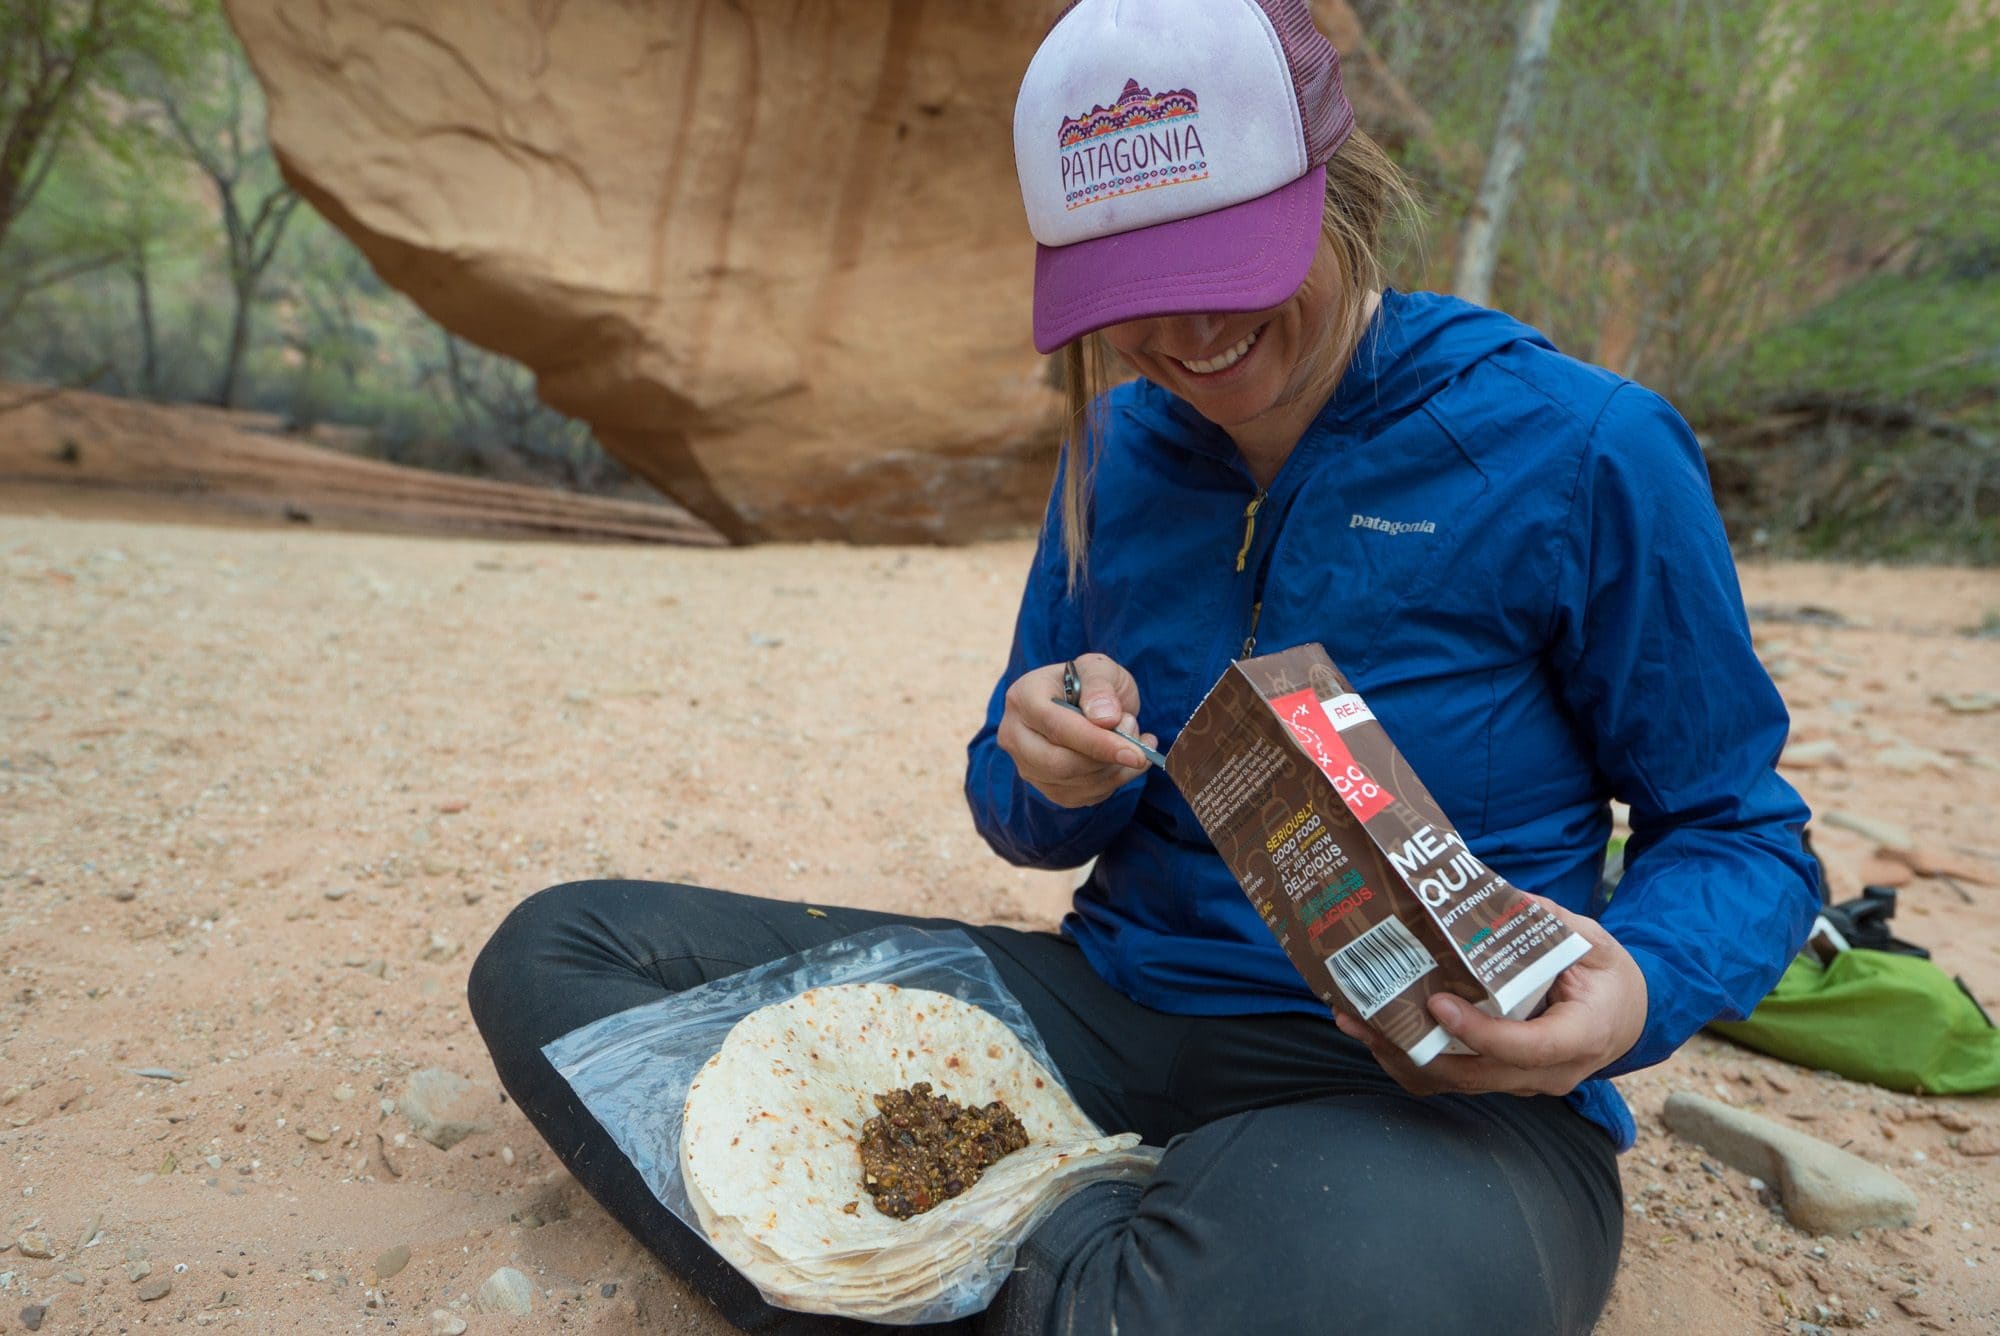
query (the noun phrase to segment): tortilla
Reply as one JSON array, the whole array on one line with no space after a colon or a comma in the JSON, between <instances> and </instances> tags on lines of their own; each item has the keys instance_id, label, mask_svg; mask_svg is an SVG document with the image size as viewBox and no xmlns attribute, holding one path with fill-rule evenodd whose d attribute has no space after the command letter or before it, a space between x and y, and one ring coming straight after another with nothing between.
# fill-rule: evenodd
<instances>
[{"instance_id":1,"label":"tortilla","mask_svg":"<svg viewBox=\"0 0 2000 1336\"><path fill-rule=\"evenodd\" d=\"M818 988L746 1015L689 1087L679 1145L684 1184L703 1230L716 1249L774 1301L790 1308L910 1321L934 1300L1011 1265L1012 1247L1044 1210L1081 1180L1150 1173L1154 1153L1134 1151L1137 1135L1105 1137L1004 1022L948 994L881 983ZM908 1087L920 1080L963 1104L1003 1100L1022 1121L1031 1142L1001 1159L965 1192L910 1220L896 1220L871 1209L862 1185L857 1140L877 1092Z\"/></svg>"}]
</instances>

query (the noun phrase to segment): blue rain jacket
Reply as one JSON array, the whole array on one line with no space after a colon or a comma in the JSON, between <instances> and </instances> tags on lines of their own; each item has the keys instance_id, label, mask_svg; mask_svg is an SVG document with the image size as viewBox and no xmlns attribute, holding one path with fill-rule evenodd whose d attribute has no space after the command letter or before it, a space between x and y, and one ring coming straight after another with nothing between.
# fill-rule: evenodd
<instances>
[{"instance_id":1,"label":"blue rain jacket","mask_svg":"<svg viewBox=\"0 0 2000 1336\"><path fill-rule=\"evenodd\" d=\"M1141 724L1168 749L1206 692L1251 637L1261 653L1319 640L1348 676L1476 853L1515 884L1597 917L1638 962L1648 985L1648 1021L1634 1048L1568 1097L1626 1149L1635 1135L1631 1114L1606 1078L1662 1061L1709 1020L1746 1016L1800 949L1820 901L1816 867L1801 845L1807 807L1774 769L1790 721L1754 651L1732 558L1692 432L1666 401L1634 383L1560 354L1543 335L1507 316L1443 296L1389 291L1341 384L1262 495L1226 435L1176 397L1141 379L1110 391L1092 501L1088 580L1067 594L1059 511L1053 500L1025 590L1009 661L970 749L966 791L980 833L1010 863L1051 869L1095 863L1063 926L1105 980L1146 1006L1174 1014L1323 1013L1164 772L1151 770L1090 809L1060 808L1026 784L995 740L1006 688L1021 672L1095 651L1111 655L1137 679ZM1608 904L1599 886L1614 796L1632 807L1625 876Z\"/></svg>"}]
</instances>

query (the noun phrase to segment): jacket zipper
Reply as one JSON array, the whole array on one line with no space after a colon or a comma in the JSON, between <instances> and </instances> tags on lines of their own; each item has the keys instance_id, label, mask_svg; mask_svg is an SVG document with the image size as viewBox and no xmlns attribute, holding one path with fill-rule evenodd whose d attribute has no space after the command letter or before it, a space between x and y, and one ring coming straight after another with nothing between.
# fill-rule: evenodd
<instances>
[{"instance_id":1,"label":"jacket zipper","mask_svg":"<svg viewBox=\"0 0 2000 1336\"><path fill-rule=\"evenodd\" d=\"M1245 525L1242 543L1236 556L1234 570L1240 574L1245 570L1247 558L1251 548L1254 535L1256 515L1268 495L1268 491L1261 488L1245 507L1244 513Z\"/></svg>"},{"instance_id":2,"label":"jacket zipper","mask_svg":"<svg viewBox=\"0 0 2000 1336\"><path fill-rule=\"evenodd\" d=\"M1236 557L1235 571L1240 574L1244 572L1253 541L1257 514L1268 495L1268 489L1260 489L1245 507L1244 513L1245 523L1243 540ZM1238 658L1247 659L1254 653L1256 625L1261 611L1261 589L1254 592L1247 634Z\"/></svg>"},{"instance_id":3,"label":"jacket zipper","mask_svg":"<svg viewBox=\"0 0 2000 1336\"><path fill-rule=\"evenodd\" d=\"M1282 540L1282 529L1300 487L1294 486L1287 494L1275 520L1276 527L1271 529L1254 574L1250 595L1250 604L1246 630L1237 659L1248 659L1255 653L1265 585L1275 554L1276 545ZM1268 488L1259 493L1246 510L1246 538L1243 550L1239 553L1237 567L1239 573L1246 569L1250 545L1249 539L1255 513L1268 497Z\"/></svg>"},{"instance_id":4,"label":"jacket zipper","mask_svg":"<svg viewBox=\"0 0 2000 1336\"><path fill-rule=\"evenodd\" d=\"M1243 509L1243 534L1232 568L1239 575L1249 572L1251 558L1255 556L1257 519L1275 487L1301 470L1300 456L1308 450L1313 434L1310 430L1303 436L1271 484L1258 487ZM1250 595L1247 623L1239 651L1232 657L1240 659L1252 657L1256 648L1263 593L1271 557L1271 547L1282 536L1275 531L1266 533L1266 546L1255 573ZM1227 667L1230 659L1229 648L1237 643L1232 639L1221 641L1210 653L1218 653L1221 663L1211 662L1206 680L1214 682ZM1295 481L1285 495L1283 510L1287 510L1300 485ZM1285 516L1281 512L1276 522L1282 528Z\"/></svg>"}]
</instances>

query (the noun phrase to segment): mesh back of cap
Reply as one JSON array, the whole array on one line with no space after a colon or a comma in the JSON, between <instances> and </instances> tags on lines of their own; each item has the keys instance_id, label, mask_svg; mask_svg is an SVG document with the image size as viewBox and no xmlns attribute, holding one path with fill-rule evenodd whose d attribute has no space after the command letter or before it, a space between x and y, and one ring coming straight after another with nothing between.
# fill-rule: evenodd
<instances>
[{"instance_id":1,"label":"mesh back of cap","mask_svg":"<svg viewBox=\"0 0 2000 1336\"><path fill-rule=\"evenodd\" d=\"M1308 162L1316 166L1329 160L1351 133L1354 123L1353 110L1342 88L1338 53L1313 23L1305 0L1253 0L1265 13L1277 33L1288 64L1301 111Z\"/></svg>"}]
</instances>

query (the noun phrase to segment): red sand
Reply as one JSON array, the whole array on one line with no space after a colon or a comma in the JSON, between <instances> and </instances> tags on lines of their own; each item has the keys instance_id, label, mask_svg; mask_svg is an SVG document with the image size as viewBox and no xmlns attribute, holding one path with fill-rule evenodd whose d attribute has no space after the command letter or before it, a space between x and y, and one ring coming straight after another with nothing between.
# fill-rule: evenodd
<instances>
[{"instance_id":1,"label":"red sand","mask_svg":"<svg viewBox=\"0 0 2000 1336\"><path fill-rule=\"evenodd\" d=\"M420 1066L493 1080L461 999L470 954L515 901L552 882L615 873L1030 924L1053 923L1071 878L1008 869L973 834L958 793L963 751L1003 655L1026 546L923 550L770 547L737 552L554 546L0 515L0 1145L1 1331L20 1331L23 1306L49 1303L44 1332L136 1330L186 1321L239 1331L428 1330L432 1308L464 1312L474 1331L719 1332L722 1326L577 1190L511 1106L492 1106L495 1130L439 1152L381 1107ZM1604 1332L1786 1332L1791 1318L1881 1330L2000 1330L2000 1157L1973 1155L2000 1122L1989 1100L1925 1101L1822 1077L1701 1038L1666 1066L1624 1081L1643 1131L1623 1170L1632 1205L1626 1260ZM1912 882L1899 928L2000 1004L2000 712L1952 714L1932 697L2000 685L2000 641L1958 634L2000 607L2000 573L1790 566L1748 569L1750 602L1831 606L1855 623L1839 630L1759 623L1804 740L1837 739L1842 760L1794 774L1815 804L1896 822L1978 880ZM1660 1101L1674 1087L1721 1095L1889 1165L1923 1198L1920 1226L1856 1239L1805 1237L1659 1127ZM530 1319L477 1314L467 1296L499 1265L518 1266L540 1287ZM1853 893L1873 845L1831 828L1820 839L1844 895ZM785 786L742 779L745 748L791 769ZM133 1258L174 1281L170 1295L141 1303ZM377 1286L373 1259L402 1243L409 1267ZM45 1232L58 1256L30 1260L11 1240ZM1941 1107L1970 1116L1971 1134L1925 1116Z\"/></svg>"}]
</instances>

